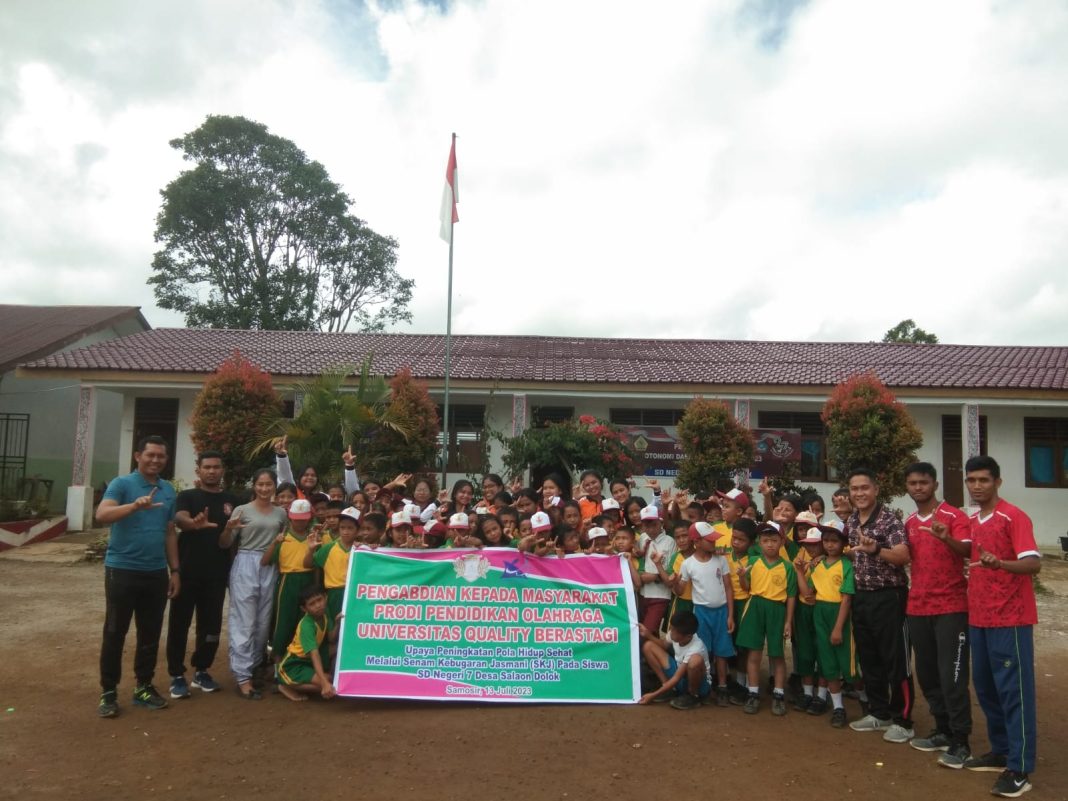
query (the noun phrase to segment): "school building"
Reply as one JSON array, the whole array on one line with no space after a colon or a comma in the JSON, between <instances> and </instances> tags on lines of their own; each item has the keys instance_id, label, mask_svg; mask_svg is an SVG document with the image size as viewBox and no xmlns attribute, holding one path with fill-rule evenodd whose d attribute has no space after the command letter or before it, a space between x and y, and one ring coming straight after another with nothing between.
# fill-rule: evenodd
<instances>
[{"instance_id":1,"label":"school building","mask_svg":"<svg viewBox=\"0 0 1068 801\"><path fill-rule=\"evenodd\" d=\"M937 466L944 496L952 503L965 505L962 464L970 455L987 453L1001 462L1004 481L1002 495L1032 515L1040 544L1053 548L1065 530L1068 507L1068 347L1044 347L630 339L474 335L452 337L449 480L474 472L489 430L515 434L529 426L589 414L629 428L648 450L648 473L670 486L674 428L689 400L698 395L723 399L750 428L790 433L783 447L800 448L801 482L814 485L827 497L838 485L827 467L820 410L834 384L860 372L875 372L907 406L925 438L918 455ZM67 509L73 529L88 525L93 487L113 477L100 471L100 452L128 467L135 442L142 435L159 432L173 442L172 476L190 486L195 460L188 423L195 397L205 377L236 349L270 373L279 391L299 408L292 386L339 365L358 365L371 354L375 372L389 377L405 366L440 400L443 388L445 340L439 335L157 329L146 330L25 361L17 370L18 380L43 380L78 386L77 431L69 447L74 457ZM35 419L31 412L31 426L70 425L71 420ZM490 469L500 470L498 446L490 446ZM104 409L118 409L118 437L108 434L115 422Z\"/></svg>"}]
</instances>

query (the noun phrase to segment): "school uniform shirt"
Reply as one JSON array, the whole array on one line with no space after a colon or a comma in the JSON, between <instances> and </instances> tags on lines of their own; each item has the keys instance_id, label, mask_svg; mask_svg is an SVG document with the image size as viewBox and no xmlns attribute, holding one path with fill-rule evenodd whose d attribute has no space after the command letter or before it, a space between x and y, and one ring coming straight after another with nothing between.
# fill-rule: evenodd
<instances>
[{"instance_id":1,"label":"school uniform shirt","mask_svg":"<svg viewBox=\"0 0 1068 801\"><path fill-rule=\"evenodd\" d=\"M313 570L304 566L304 558L308 551L306 539L298 539L292 531L288 531L282 543L276 543L272 553L271 562L278 564L279 572L283 574L292 573L307 573Z\"/></svg>"},{"instance_id":2,"label":"school uniform shirt","mask_svg":"<svg viewBox=\"0 0 1068 801\"><path fill-rule=\"evenodd\" d=\"M677 552L672 563L670 570L668 571L669 575L678 575L684 562L688 557L681 552ZM687 585L684 590L677 594L678 598L683 600L692 601L692 591L693 589L691 585Z\"/></svg>"},{"instance_id":3,"label":"school uniform shirt","mask_svg":"<svg viewBox=\"0 0 1068 801\"><path fill-rule=\"evenodd\" d=\"M693 655L698 654L702 656L704 663L706 679L711 681L711 668L709 656L707 649L704 643L698 636L694 635L688 643L681 645L673 640L670 640L673 648L673 655L676 662L680 667Z\"/></svg>"},{"instance_id":4,"label":"school uniform shirt","mask_svg":"<svg viewBox=\"0 0 1068 801\"><path fill-rule=\"evenodd\" d=\"M861 527L859 513L854 511L846 523L845 531L850 547L855 550L859 544L859 539L862 532L876 541L879 546L893 547L902 543L907 544L907 534L904 526L888 508L882 504L878 504L872 512L866 524ZM871 554L857 550L854 554L854 569L856 586L859 591L867 591L908 586L908 578L904 567L892 565L881 557L878 552Z\"/></svg>"},{"instance_id":5,"label":"school uniform shirt","mask_svg":"<svg viewBox=\"0 0 1068 801\"><path fill-rule=\"evenodd\" d=\"M111 500L121 506L131 503L155 490L152 501L154 505L135 512L111 524L108 547L105 558L105 567L148 572L166 570L168 566L164 543L167 530L174 517L176 509L176 497L174 489L167 481L158 478L156 483L149 482L137 469L128 474L117 477L110 482L103 496L103 500Z\"/></svg>"},{"instance_id":6,"label":"school uniform shirt","mask_svg":"<svg viewBox=\"0 0 1068 801\"><path fill-rule=\"evenodd\" d=\"M263 552L270 548L278 534L288 528L288 518L285 509L272 506L266 513L260 512L253 503L237 506L230 519L241 519L245 523L238 531L238 550Z\"/></svg>"},{"instance_id":7,"label":"school uniform shirt","mask_svg":"<svg viewBox=\"0 0 1068 801\"><path fill-rule=\"evenodd\" d=\"M738 566L747 567L752 563L752 558L748 553L744 554L739 558L735 556L733 550L728 551L725 557L731 577L733 596L735 601L747 600L750 596L750 592L742 587L740 579L737 574Z\"/></svg>"},{"instance_id":8,"label":"school uniform shirt","mask_svg":"<svg viewBox=\"0 0 1068 801\"><path fill-rule=\"evenodd\" d=\"M578 501L582 520L591 519L601 514L602 510L601 502L592 500L588 496L582 498Z\"/></svg>"},{"instance_id":9,"label":"school uniform shirt","mask_svg":"<svg viewBox=\"0 0 1068 801\"><path fill-rule=\"evenodd\" d=\"M914 511L905 521L908 546L911 558L910 570L911 584L907 605L907 615L923 616L967 612L968 606L964 556L957 554L928 530L935 520L943 522L947 527L951 538L960 542L971 543L971 527L967 516L960 510L943 502L930 514L922 517Z\"/></svg>"},{"instance_id":10,"label":"school uniform shirt","mask_svg":"<svg viewBox=\"0 0 1068 801\"><path fill-rule=\"evenodd\" d=\"M713 532L719 535L716 541L716 546L730 548L733 534L733 527L722 520L713 525Z\"/></svg>"},{"instance_id":11,"label":"school uniform shirt","mask_svg":"<svg viewBox=\"0 0 1068 801\"><path fill-rule=\"evenodd\" d=\"M662 530L656 537L650 538L648 549L645 556L641 572L654 574L658 572L651 558L654 550L664 556L663 564L668 565L672 563L677 548L674 538ZM641 594L647 599L659 599L670 600L672 594L670 589L667 585L660 582L642 583Z\"/></svg>"},{"instance_id":12,"label":"school uniform shirt","mask_svg":"<svg viewBox=\"0 0 1068 801\"><path fill-rule=\"evenodd\" d=\"M693 604L717 609L726 603L724 579L728 572L727 560L723 556L713 555L706 561L701 561L695 555L687 558L683 563L680 574L682 580L691 582Z\"/></svg>"},{"instance_id":13,"label":"school uniform shirt","mask_svg":"<svg viewBox=\"0 0 1068 801\"><path fill-rule=\"evenodd\" d=\"M200 488L181 491L176 498L176 511L183 511L194 517L208 509L208 520L216 527L178 532L178 549L182 579L194 578L211 579L223 581L227 578L230 567L229 549L219 548L219 537L239 501L228 492L209 492Z\"/></svg>"},{"instance_id":14,"label":"school uniform shirt","mask_svg":"<svg viewBox=\"0 0 1068 801\"><path fill-rule=\"evenodd\" d=\"M1026 626L1037 624L1037 610L1031 575L1014 574L1000 569L974 567L969 569L968 588L969 625L983 628ZM1003 500L999 501L993 512L985 518L978 513L970 517L973 562L980 560L980 548L1004 560L1041 557L1034 538L1032 521L1023 511Z\"/></svg>"},{"instance_id":15,"label":"school uniform shirt","mask_svg":"<svg viewBox=\"0 0 1068 801\"><path fill-rule=\"evenodd\" d=\"M767 600L785 603L788 597L797 597L797 583L796 572L792 564L786 560L780 559L774 564L770 564L762 554L750 563L749 573L750 595L762 597Z\"/></svg>"},{"instance_id":16,"label":"school uniform shirt","mask_svg":"<svg viewBox=\"0 0 1068 801\"><path fill-rule=\"evenodd\" d=\"M796 558L800 558L803 564L807 565L813 561L813 557L809 553L803 546L799 546L799 551ZM808 605L814 605L816 601L815 597L807 598L799 592L798 597L798 602ZM806 575L811 576L811 571Z\"/></svg>"},{"instance_id":17,"label":"school uniform shirt","mask_svg":"<svg viewBox=\"0 0 1068 801\"><path fill-rule=\"evenodd\" d=\"M346 585L350 559L352 548L346 550L340 540L325 546L321 546L315 553L312 561L323 570L323 582L326 589L335 589Z\"/></svg>"},{"instance_id":18,"label":"school uniform shirt","mask_svg":"<svg viewBox=\"0 0 1068 801\"><path fill-rule=\"evenodd\" d=\"M855 595L855 585L853 564L846 558L839 558L834 564L828 565L826 560L819 562L809 574L809 581L815 593L815 601L833 603L840 603L843 595Z\"/></svg>"},{"instance_id":19,"label":"school uniform shirt","mask_svg":"<svg viewBox=\"0 0 1068 801\"><path fill-rule=\"evenodd\" d=\"M334 623L329 616L324 614L321 620L317 620L306 613L299 623L293 639L287 649L287 654L293 657L304 659L320 647L327 634L333 629Z\"/></svg>"}]
</instances>

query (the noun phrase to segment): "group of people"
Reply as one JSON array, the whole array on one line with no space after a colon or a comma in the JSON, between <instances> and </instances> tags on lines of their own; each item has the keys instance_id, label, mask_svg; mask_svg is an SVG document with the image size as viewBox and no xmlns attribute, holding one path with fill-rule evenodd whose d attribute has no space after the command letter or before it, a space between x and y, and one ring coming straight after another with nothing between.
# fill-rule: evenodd
<instances>
[{"instance_id":1,"label":"group of people","mask_svg":"<svg viewBox=\"0 0 1068 801\"><path fill-rule=\"evenodd\" d=\"M388 482L358 476L352 449L345 452L342 482L324 485L313 467L292 472L284 438L276 444L276 467L255 472L250 501L226 491L222 453L199 453L196 488L177 493L159 476L169 457L165 440L150 436L138 444L135 470L110 482L96 515L112 529L105 564L106 615L100 661L102 718L117 715L122 648L132 618L137 622L134 704L156 710L168 704L151 683L168 600L167 662L172 700L221 689L210 673L218 648L227 591L230 669L241 697L257 701L271 684L290 700L335 695L329 674L352 548L514 548L537 555L615 554L626 561L637 595L642 656L650 675L640 703L666 701L679 710L736 705L755 715L762 706L760 671L767 653L771 712L786 715L789 690L794 708L814 717L830 712L830 723L938 754L940 766L1000 772L993 794L1014 798L1030 789L1036 746L1033 634L1037 613L1031 578L1041 566L1029 517L999 497L1000 467L990 456L975 457L966 464L966 484L978 511L971 517L938 499L935 467L921 462L907 468L906 484L916 508L904 521L881 501L877 477L865 468L853 471L832 498L833 513L826 517L820 496L775 495L764 482L762 515L744 487L697 499L647 480L650 501L635 493L635 482L584 471L575 487L561 476L547 476L535 490L487 473L478 487L464 479L439 492L432 478L401 475ZM971 753L971 685L986 716L991 752ZM913 726L913 666L936 726L927 736L917 736ZM843 697L855 692L865 714L849 723ZM186 666L187 640L195 616L195 646ZM792 673L787 677L787 640L790 644Z\"/></svg>"}]
</instances>

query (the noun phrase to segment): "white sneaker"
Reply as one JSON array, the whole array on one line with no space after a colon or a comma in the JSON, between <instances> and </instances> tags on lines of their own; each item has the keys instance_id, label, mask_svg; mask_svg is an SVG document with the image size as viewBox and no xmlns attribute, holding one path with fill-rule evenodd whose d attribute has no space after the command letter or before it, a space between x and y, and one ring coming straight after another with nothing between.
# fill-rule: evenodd
<instances>
[{"instance_id":1,"label":"white sneaker","mask_svg":"<svg viewBox=\"0 0 1068 801\"><path fill-rule=\"evenodd\" d=\"M884 733L883 738L885 741L893 743L904 743L909 742L915 735L913 728L906 728L898 724L892 724Z\"/></svg>"},{"instance_id":2,"label":"white sneaker","mask_svg":"<svg viewBox=\"0 0 1068 801\"><path fill-rule=\"evenodd\" d=\"M892 720L883 720L869 714L849 724L850 728L855 731L865 732L872 731L881 731L886 732L891 728Z\"/></svg>"}]
</instances>

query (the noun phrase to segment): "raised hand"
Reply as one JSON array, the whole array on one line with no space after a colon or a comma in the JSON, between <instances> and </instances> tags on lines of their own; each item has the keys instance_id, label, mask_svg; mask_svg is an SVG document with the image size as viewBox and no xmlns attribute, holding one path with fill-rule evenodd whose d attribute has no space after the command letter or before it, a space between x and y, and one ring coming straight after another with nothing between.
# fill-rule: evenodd
<instances>
[{"instance_id":1,"label":"raised hand","mask_svg":"<svg viewBox=\"0 0 1068 801\"><path fill-rule=\"evenodd\" d=\"M766 478L763 478L758 488L758 493L765 496L771 493L772 491L771 487Z\"/></svg>"},{"instance_id":2,"label":"raised hand","mask_svg":"<svg viewBox=\"0 0 1068 801\"><path fill-rule=\"evenodd\" d=\"M283 437L277 438L273 441L273 447L274 451L277 456L286 456L288 453L287 446L288 436L284 435Z\"/></svg>"},{"instance_id":3,"label":"raised hand","mask_svg":"<svg viewBox=\"0 0 1068 801\"><path fill-rule=\"evenodd\" d=\"M658 479L645 479L645 487L651 489L655 493L659 493L661 489Z\"/></svg>"},{"instance_id":4,"label":"raised hand","mask_svg":"<svg viewBox=\"0 0 1068 801\"><path fill-rule=\"evenodd\" d=\"M932 521L931 525L927 527L920 527L920 531L926 531L936 538L943 542L947 541L949 537L949 529L945 522L936 519Z\"/></svg>"},{"instance_id":5,"label":"raised hand","mask_svg":"<svg viewBox=\"0 0 1068 801\"><path fill-rule=\"evenodd\" d=\"M241 529L246 525L246 521L239 517L229 519L225 526L225 531L232 532Z\"/></svg>"},{"instance_id":6,"label":"raised hand","mask_svg":"<svg viewBox=\"0 0 1068 801\"><path fill-rule=\"evenodd\" d=\"M160 502L154 502L154 497L159 487L153 487L149 494L138 498L133 503L136 511L139 511L152 508L161 508L164 504Z\"/></svg>"},{"instance_id":7,"label":"raised hand","mask_svg":"<svg viewBox=\"0 0 1068 801\"><path fill-rule=\"evenodd\" d=\"M192 519L193 528L197 529L212 528L218 528L218 524L211 522L208 518L209 511L206 507L202 512Z\"/></svg>"},{"instance_id":8,"label":"raised hand","mask_svg":"<svg viewBox=\"0 0 1068 801\"><path fill-rule=\"evenodd\" d=\"M448 491L443 489L444 490L439 491L437 498L438 503L442 504L450 500L450 496Z\"/></svg>"},{"instance_id":9,"label":"raised hand","mask_svg":"<svg viewBox=\"0 0 1068 801\"><path fill-rule=\"evenodd\" d=\"M276 544L280 544L284 541L286 536L286 532L281 532L275 537L274 541Z\"/></svg>"},{"instance_id":10,"label":"raised hand","mask_svg":"<svg viewBox=\"0 0 1068 801\"><path fill-rule=\"evenodd\" d=\"M580 485L574 485L572 492L572 500L579 500L584 497L584 493Z\"/></svg>"},{"instance_id":11,"label":"raised hand","mask_svg":"<svg viewBox=\"0 0 1068 801\"><path fill-rule=\"evenodd\" d=\"M993 554L985 550L980 543L978 550L980 556L979 560L970 563L970 568L977 568L981 567L991 569L997 569L1001 568L1002 564L1001 560Z\"/></svg>"},{"instance_id":12,"label":"raised hand","mask_svg":"<svg viewBox=\"0 0 1068 801\"><path fill-rule=\"evenodd\" d=\"M510 491L513 496L523 489L523 483L517 476L512 482L510 487Z\"/></svg>"},{"instance_id":13,"label":"raised hand","mask_svg":"<svg viewBox=\"0 0 1068 801\"><path fill-rule=\"evenodd\" d=\"M350 444L342 455L342 459L344 464L347 469L351 469L355 467L355 458Z\"/></svg>"}]
</instances>

